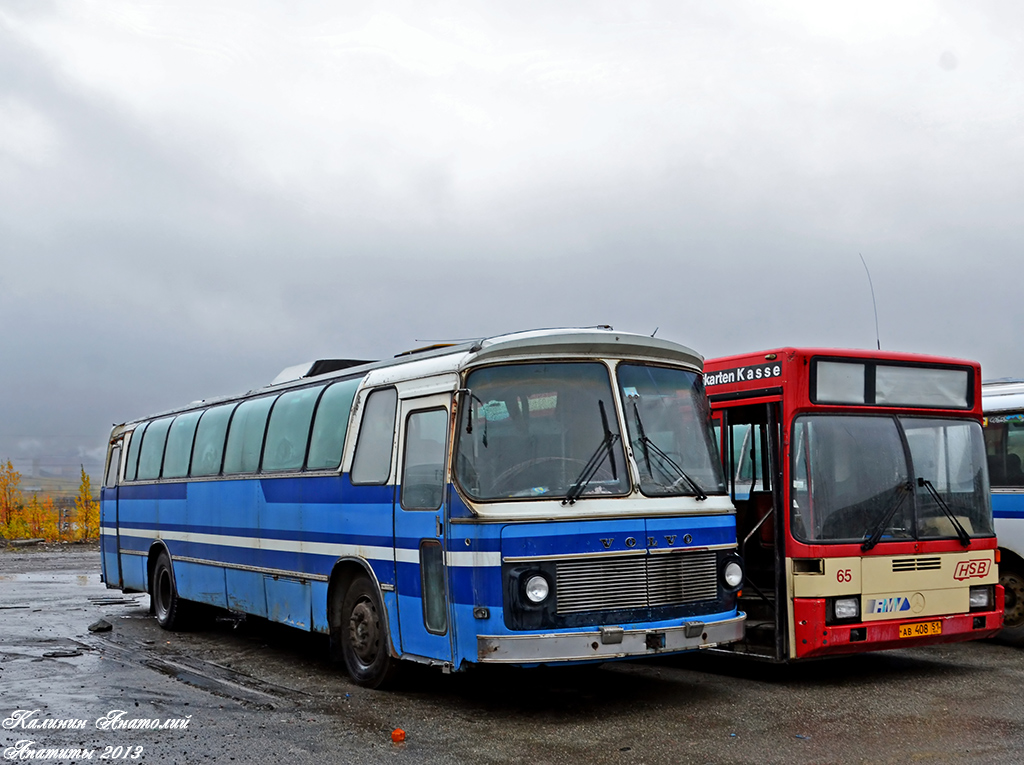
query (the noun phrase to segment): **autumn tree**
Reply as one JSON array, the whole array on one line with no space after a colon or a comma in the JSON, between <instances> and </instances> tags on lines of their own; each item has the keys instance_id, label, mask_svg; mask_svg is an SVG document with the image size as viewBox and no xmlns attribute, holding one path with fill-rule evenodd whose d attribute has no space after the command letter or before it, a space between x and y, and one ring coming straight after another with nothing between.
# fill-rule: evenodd
<instances>
[{"instance_id":1,"label":"autumn tree","mask_svg":"<svg viewBox=\"0 0 1024 765\"><path fill-rule=\"evenodd\" d=\"M35 538L43 536L43 532L46 521L44 506L37 493L32 493L24 510L23 516L26 526L27 536Z\"/></svg>"},{"instance_id":2,"label":"autumn tree","mask_svg":"<svg viewBox=\"0 0 1024 765\"><path fill-rule=\"evenodd\" d=\"M81 465L81 478L79 490L75 502L80 538L87 540L98 538L99 534L100 506L99 502L94 499L91 486L91 479Z\"/></svg>"},{"instance_id":3,"label":"autumn tree","mask_svg":"<svg viewBox=\"0 0 1024 765\"><path fill-rule=\"evenodd\" d=\"M7 459L6 463L0 462L0 531L6 531L9 536L12 524L17 518L24 505L20 489L21 474L14 469L11 461Z\"/></svg>"}]
</instances>

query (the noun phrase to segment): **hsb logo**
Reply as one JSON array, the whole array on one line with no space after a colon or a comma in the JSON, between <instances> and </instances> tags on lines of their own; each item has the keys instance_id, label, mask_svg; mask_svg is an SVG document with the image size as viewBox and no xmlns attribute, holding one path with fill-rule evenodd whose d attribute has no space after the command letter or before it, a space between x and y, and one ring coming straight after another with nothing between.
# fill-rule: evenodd
<instances>
[{"instance_id":1,"label":"hsb logo","mask_svg":"<svg viewBox=\"0 0 1024 765\"><path fill-rule=\"evenodd\" d=\"M959 562L956 567L954 573L954 579L962 581L971 578L983 578L987 576L991 565L991 561L986 559L979 559L977 560L968 560Z\"/></svg>"}]
</instances>

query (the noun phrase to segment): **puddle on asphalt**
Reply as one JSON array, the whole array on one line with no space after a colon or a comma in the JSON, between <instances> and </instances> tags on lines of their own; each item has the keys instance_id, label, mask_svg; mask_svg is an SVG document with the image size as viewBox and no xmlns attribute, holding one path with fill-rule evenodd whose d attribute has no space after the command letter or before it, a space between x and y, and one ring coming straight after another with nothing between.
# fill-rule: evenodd
<instances>
[{"instance_id":1,"label":"puddle on asphalt","mask_svg":"<svg viewBox=\"0 0 1024 765\"><path fill-rule=\"evenodd\" d=\"M0 581L31 583L54 583L75 584L81 586L100 585L100 573L84 575L39 572L35 573L0 574Z\"/></svg>"}]
</instances>

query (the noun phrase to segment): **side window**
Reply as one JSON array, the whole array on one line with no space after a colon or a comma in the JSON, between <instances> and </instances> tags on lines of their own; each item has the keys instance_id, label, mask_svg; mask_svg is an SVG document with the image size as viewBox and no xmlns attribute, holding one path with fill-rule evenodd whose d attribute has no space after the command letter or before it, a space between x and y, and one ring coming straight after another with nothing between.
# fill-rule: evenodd
<instances>
[{"instance_id":1,"label":"side window","mask_svg":"<svg viewBox=\"0 0 1024 765\"><path fill-rule=\"evenodd\" d=\"M448 425L448 413L444 408L425 411L413 412L408 416L405 435L404 461L401 485L401 506L408 510L437 510L442 504L445 481L445 460Z\"/></svg>"},{"instance_id":2,"label":"side window","mask_svg":"<svg viewBox=\"0 0 1024 765\"><path fill-rule=\"evenodd\" d=\"M183 414L175 418L168 433L164 462L163 478L178 478L187 476L195 431L202 412L196 411Z\"/></svg>"},{"instance_id":3,"label":"side window","mask_svg":"<svg viewBox=\"0 0 1024 765\"><path fill-rule=\"evenodd\" d=\"M110 452L109 461L104 481L104 487L113 487L117 485L117 479L121 453L121 446L119 442L117 445L113 446Z\"/></svg>"},{"instance_id":4,"label":"side window","mask_svg":"<svg viewBox=\"0 0 1024 765\"><path fill-rule=\"evenodd\" d=\"M225 404L206 410L200 418L194 443L191 470L191 476L209 476L219 474L221 469L227 428L232 412L235 408L235 404Z\"/></svg>"},{"instance_id":5,"label":"side window","mask_svg":"<svg viewBox=\"0 0 1024 765\"><path fill-rule=\"evenodd\" d=\"M443 552L440 543L436 540L424 540L421 544L420 551L422 602L424 624L428 631L435 634L444 634L447 630L447 599L445 594Z\"/></svg>"},{"instance_id":6,"label":"side window","mask_svg":"<svg viewBox=\"0 0 1024 765\"><path fill-rule=\"evenodd\" d=\"M129 446L127 456L127 462L125 472L125 481L136 481L139 453L144 433L148 423L143 423L135 428L129 437Z\"/></svg>"},{"instance_id":7,"label":"side window","mask_svg":"<svg viewBox=\"0 0 1024 765\"><path fill-rule=\"evenodd\" d=\"M1004 422L994 423L989 418L984 430L985 442L991 483L992 487L1012 488L1024 488L1024 416L1017 414L1000 417Z\"/></svg>"},{"instance_id":8,"label":"side window","mask_svg":"<svg viewBox=\"0 0 1024 765\"><path fill-rule=\"evenodd\" d=\"M144 435L139 458L137 478L141 480L159 479L167 433L173 418L168 417L153 421L148 426Z\"/></svg>"},{"instance_id":9,"label":"side window","mask_svg":"<svg viewBox=\"0 0 1024 765\"><path fill-rule=\"evenodd\" d=\"M318 469L336 468L340 465L343 447L351 411L352 402L360 381L356 379L339 382L328 387L321 398L316 410L306 467L311 470Z\"/></svg>"},{"instance_id":10,"label":"side window","mask_svg":"<svg viewBox=\"0 0 1024 765\"><path fill-rule=\"evenodd\" d=\"M367 398L362 419L351 472L351 480L353 484L386 484L390 475L394 438L397 403L397 391L393 388L372 391Z\"/></svg>"},{"instance_id":11,"label":"side window","mask_svg":"<svg viewBox=\"0 0 1024 765\"><path fill-rule=\"evenodd\" d=\"M304 461L313 411L323 386L286 392L279 397L273 407L268 425L265 452L263 459L263 470L268 471L297 470L301 469Z\"/></svg>"},{"instance_id":12,"label":"side window","mask_svg":"<svg viewBox=\"0 0 1024 765\"><path fill-rule=\"evenodd\" d=\"M269 396L245 401L238 405L231 420L225 452L223 473L228 474L249 473L258 471L268 413L276 397Z\"/></svg>"}]
</instances>

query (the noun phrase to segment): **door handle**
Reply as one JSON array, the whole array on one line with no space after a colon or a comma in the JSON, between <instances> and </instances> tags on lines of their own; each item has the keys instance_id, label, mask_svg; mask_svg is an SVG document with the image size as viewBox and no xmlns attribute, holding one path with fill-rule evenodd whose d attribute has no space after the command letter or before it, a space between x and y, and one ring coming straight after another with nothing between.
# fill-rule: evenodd
<instances>
[{"instance_id":1,"label":"door handle","mask_svg":"<svg viewBox=\"0 0 1024 765\"><path fill-rule=\"evenodd\" d=\"M435 516L436 528L436 536L439 538L443 536L443 524L441 519L439 516Z\"/></svg>"}]
</instances>

